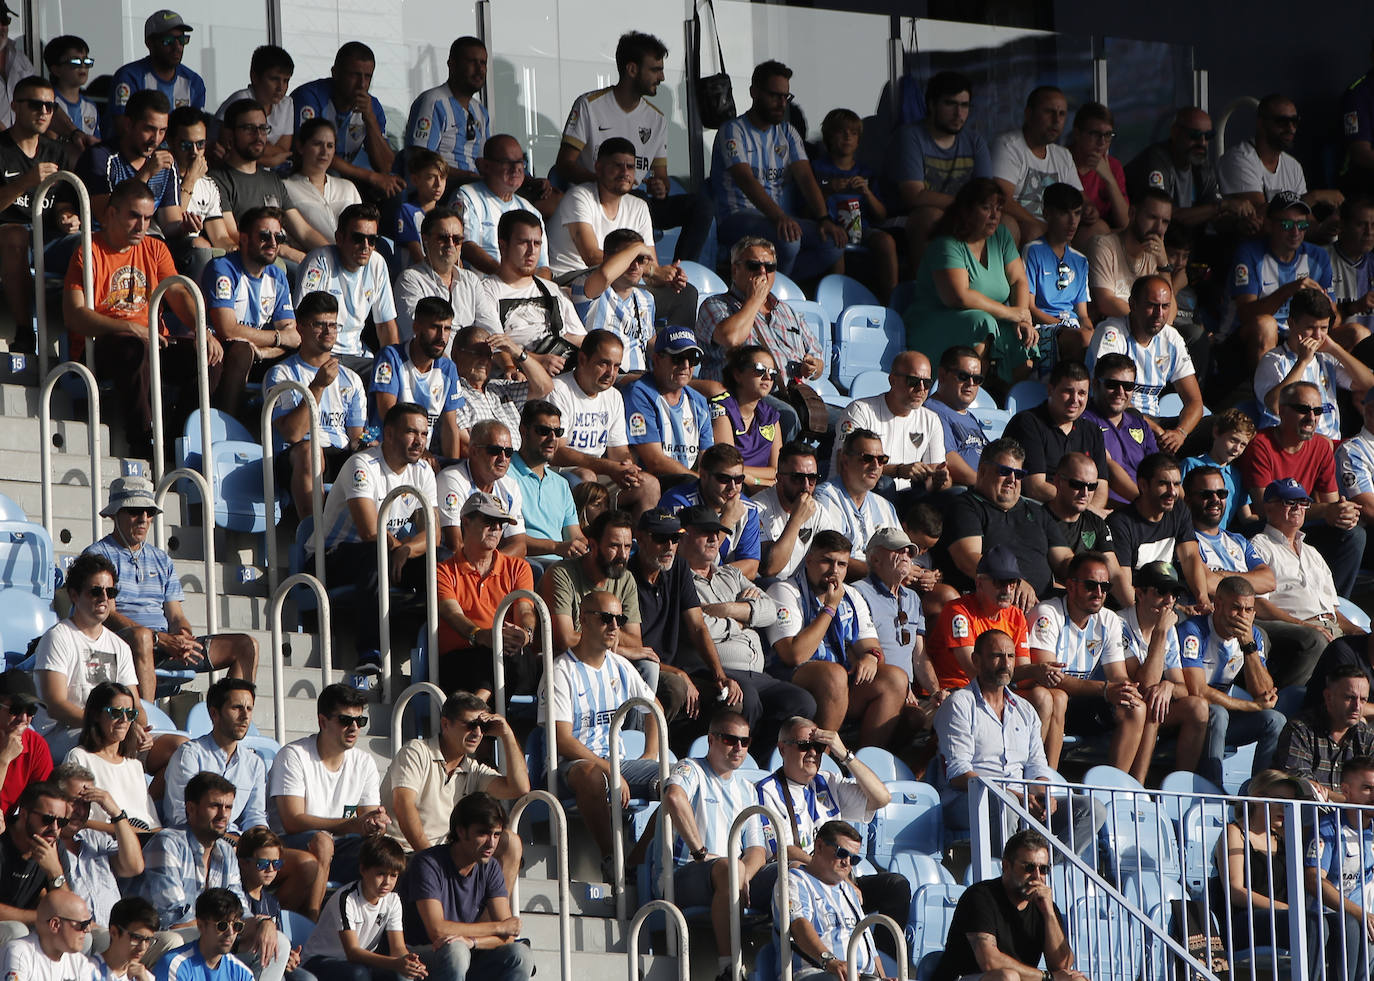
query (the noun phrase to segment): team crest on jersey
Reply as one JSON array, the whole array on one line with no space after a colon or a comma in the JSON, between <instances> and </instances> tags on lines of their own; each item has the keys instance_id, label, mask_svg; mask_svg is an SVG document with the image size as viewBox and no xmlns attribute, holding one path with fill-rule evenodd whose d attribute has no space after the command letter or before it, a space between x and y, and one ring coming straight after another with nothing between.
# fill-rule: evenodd
<instances>
[{"instance_id":1,"label":"team crest on jersey","mask_svg":"<svg viewBox=\"0 0 1374 981\"><path fill-rule=\"evenodd\" d=\"M783 144L779 143L774 146L773 149L776 156L781 157L784 153L787 147Z\"/></svg>"},{"instance_id":2,"label":"team crest on jersey","mask_svg":"<svg viewBox=\"0 0 1374 981\"><path fill-rule=\"evenodd\" d=\"M914 448L920 449L925 439L925 434L920 432L911 432L909 436L910 441Z\"/></svg>"},{"instance_id":3,"label":"team crest on jersey","mask_svg":"<svg viewBox=\"0 0 1374 981\"><path fill-rule=\"evenodd\" d=\"M815 529L811 528L803 528L798 533L798 537L803 544L807 544L813 535Z\"/></svg>"},{"instance_id":4,"label":"team crest on jersey","mask_svg":"<svg viewBox=\"0 0 1374 981\"><path fill-rule=\"evenodd\" d=\"M1044 631L1049 629L1051 625L1051 619L1046 615L1042 615L1036 620L1035 629L1038 631Z\"/></svg>"},{"instance_id":5,"label":"team crest on jersey","mask_svg":"<svg viewBox=\"0 0 1374 981\"><path fill-rule=\"evenodd\" d=\"M773 442L775 438L777 430L777 424L771 423L760 427L759 432L762 439L768 442Z\"/></svg>"},{"instance_id":6,"label":"team crest on jersey","mask_svg":"<svg viewBox=\"0 0 1374 981\"><path fill-rule=\"evenodd\" d=\"M1343 482L1350 487L1354 487L1357 482L1357 475L1352 470L1343 470L1342 475Z\"/></svg>"},{"instance_id":7,"label":"team crest on jersey","mask_svg":"<svg viewBox=\"0 0 1374 981\"><path fill-rule=\"evenodd\" d=\"M1101 645L1101 642L1097 640L1089 640L1086 645L1087 654L1094 659L1097 655Z\"/></svg>"},{"instance_id":8,"label":"team crest on jersey","mask_svg":"<svg viewBox=\"0 0 1374 981\"><path fill-rule=\"evenodd\" d=\"M647 127L641 127L637 130L642 144L647 144L648 141L652 134L652 130Z\"/></svg>"},{"instance_id":9,"label":"team crest on jersey","mask_svg":"<svg viewBox=\"0 0 1374 981\"><path fill-rule=\"evenodd\" d=\"M1162 171L1155 170L1149 173L1147 179L1148 186L1154 188L1163 189L1164 185L1164 176Z\"/></svg>"},{"instance_id":10,"label":"team crest on jersey","mask_svg":"<svg viewBox=\"0 0 1374 981\"><path fill-rule=\"evenodd\" d=\"M355 489L365 489L368 485L368 476L366 470L362 468L356 468L352 478Z\"/></svg>"},{"instance_id":11,"label":"team crest on jersey","mask_svg":"<svg viewBox=\"0 0 1374 981\"><path fill-rule=\"evenodd\" d=\"M1343 118L1344 132L1346 136L1353 136L1359 133L1359 119L1357 111L1344 114Z\"/></svg>"},{"instance_id":12,"label":"team crest on jersey","mask_svg":"<svg viewBox=\"0 0 1374 981\"><path fill-rule=\"evenodd\" d=\"M317 290L323 278L323 273L320 268L314 267L307 271L302 288L303 294Z\"/></svg>"},{"instance_id":13,"label":"team crest on jersey","mask_svg":"<svg viewBox=\"0 0 1374 981\"><path fill-rule=\"evenodd\" d=\"M634 436L643 436L647 434L647 423L643 413L632 413L628 421L629 435Z\"/></svg>"},{"instance_id":14,"label":"team crest on jersey","mask_svg":"<svg viewBox=\"0 0 1374 981\"><path fill-rule=\"evenodd\" d=\"M580 118L580 107L575 104L570 113L567 121L566 128L572 128L577 123Z\"/></svg>"},{"instance_id":15,"label":"team crest on jersey","mask_svg":"<svg viewBox=\"0 0 1374 981\"><path fill-rule=\"evenodd\" d=\"M1163 371L1166 367L1168 362L1168 355L1161 355L1154 358L1154 364L1157 370Z\"/></svg>"},{"instance_id":16,"label":"team crest on jersey","mask_svg":"<svg viewBox=\"0 0 1374 981\"><path fill-rule=\"evenodd\" d=\"M115 101L117 105L123 105L127 103L132 94L130 86L126 83L121 83L116 87L115 94Z\"/></svg>"},{"instance_id":17,"label":"team crest on jersey","mask_svg":"<svg viewBox=\"0 0 1374 981\"><path fill-rule=\"evenodd\" d=\"M1128 432L1132 439L1139 444L1143 444L1143 437L1144 433L1143 428L1137 427L1128 427Z\"/></svg>"},{"instance_id":18,"label":"team crest on jersey","mask_svg":"<svg viewBox=\"0 0 1374 981\"><path fill-rule=\"evenodd\" d=\"M968 619L962 615L957 615L952 618L951 627L951 633L954 638L961 639L965 639L969 637L970 633L970 625Z\"/></svg>"},{"instance_id":19,"label":"team crest on jersey","mask_svg":"<svg viewBox=\"0 0 1374 981\"><path fill-rule=\"evenodd\" d=\"M221 276L217 278L215 285L215 297L222 300L230 298L232 291L231 279L227 276Z\"/></svg>"},{"instance_id":20,"label":"team crest on jersey","mask_svg":"<svg viewBox=\"0 0 1374 981\"><path fill-rule=\"evenodd\" d=\"M307 105L302 107L300 111L300 117L304 122L315 118L316 113L313 107Z\"/></svg>"},{"instance_id":21,"label":"team crest on jersey","mask_svg":"<svg viewBox=\"0 0 1374 981\"><path fill-rule=\"evenodd\" d=\"M393 374L391 365L387 362L382 362L378 364L375 374L374 384L381 385L389 384L392 380Z\"/></svg>"},{"instance_id":22,"label":"team crest on jersey","mask_svg":"<svg viewBox=\"0 0 1374 981\"><path fill-rule=\"evenodd\" d=\"M1081 537L1081 541L1085 549L1090 550L1094 548L1096 541L1096 531L1087 531Z\"/></svg>"},{"instance_id":23,"label":"team crest on jersey","mask_svg":"<svg viewBox=\"0 0 1374 981\"><path fill-rule=\"evenodd\" d=\"M1247 266L1243 263L1236 265L1234 273L1234 284L1238 286L1248 285L1249 281L1249 271Z\"/></svg>"},{"instance_id":24,"label":"team crest on jersey","mask_svg":"<svg viewBox=\"0 0 1374 981\"><path fill-rule=\"evenodd\" d=\"M672 775L678 777L685 777L690 776L694 768L693 764L688 760L685 759L680 761L674 766Z\"/></svg>"}]
</instances>

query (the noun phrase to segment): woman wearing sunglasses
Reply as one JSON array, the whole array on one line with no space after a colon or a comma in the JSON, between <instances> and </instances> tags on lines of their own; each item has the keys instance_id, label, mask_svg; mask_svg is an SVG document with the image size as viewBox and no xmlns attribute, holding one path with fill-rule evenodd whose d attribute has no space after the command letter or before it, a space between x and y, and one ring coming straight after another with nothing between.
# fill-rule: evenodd
<instances>
[{"instance_id":1,"label":"woman wearing sunglasses","mask_svg":"<svg viewBox=\"0 0 1374 981\"><path fill-rule=\"evenodd\" d=\"M79 744L67 754L66 760L87 767L93 775L96 787L107 792L121 811L112 815L102 803L91 802L89 819L94 823L108 824L126 819L139 832L157 830L161 825L148 789L144 768L137 756L136 736L131 738L131 731L138 714L132 691L122 683L105 681L94 687L86 703Z\"/></svg>"},{"instance_id":2,"label":"woman wearing sunglasses","mask_svg":"<svg viewBox=\"0 0 1374 981\"><path fill-rule=\"evenodd\" d=\"M723 373L725 391L711 397L710 404L713 430L716 444L734 444L744 458L746 492L773 486L777 481L777 465L783 440L778 410L765 400L778 386L780 375L773 355L763 345L747 344L729 351Z\"/></svg>"}]
</instances>

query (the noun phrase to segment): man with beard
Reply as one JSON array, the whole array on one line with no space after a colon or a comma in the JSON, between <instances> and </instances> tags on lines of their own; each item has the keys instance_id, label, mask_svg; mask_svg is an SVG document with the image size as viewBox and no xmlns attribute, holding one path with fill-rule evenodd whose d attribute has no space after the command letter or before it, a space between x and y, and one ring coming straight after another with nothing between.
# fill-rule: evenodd
<instances>
[{"instance_id":1,"label":"man with beard","mask_svg":"<svg viewBox=\"0 0 1374 981\"><path fill-rule=\"evenodd\" d=\"M982 422L972 408L984 381L981 359L973 348L961 344L945 349L940 359L937 384L924 403L941 420L946 455L945 459L952 484L969 488L975 483L977 466L982 453L988 442Z\"/></svg>"},{"instance_id":2,"label":"man with beard","mask_svg":"<svg viewBox=\"0 0 1374 981\"><path fill-rule=\"evenodd\" d=\"M523 558L526 551L522 493L519 482L509 472L511 460L515 454L509 429L500 421L488 419L477 423L470 431L468 443L469 456L439 472L437 488L443 545L456 551L460 541L459 525L460 511L473 492L480 491L495 497L511 521L504 530L501 550L512 557Z\"/></svg>"},{"instance_id":3,"label":"man with beard","mask_svg":"<svg viewBox=\"0 0 1374 981\"><path fill-rule=\"evenodd\" d=\"M760 508L761 557L759 573L763 578L787 577L793 574L802 561L814 535L823 530L839 530L839 524L830 510L818 500L815 493L819 479L816 448L807 443L794 440L783 445L778 457L778 484L761 492L752 499Z\"/></svg>"},{"instance_id":4,"label":"man with beard","mask_svg":"<svg viewBox=\"0 0 1374 981\"><path fill-rule=\"evenodd\" d=\"M1087 248L1090 270L1091 299L1097 318L1128 316L1131 285L1141 276L1152 275L1169 265L1163 239L1172 219L1173 204L1168 195L1160 189L1151 188L1144 191L1131 205L1127 225L1119 231L1097 236L1090 241ZM1172 272L1170 278L1176 289L1186 285L1186 269Z\"/></svg>"},{"instance_id":5,"label":"man with beard","mask_svg":"<svg viewBox=\"0 0 1374 981\"><path fill-rule=\"evenodd\" d=\"M204 110L207 89L202 77L182 63L192 29L177 12L164 9L155 12L144 21L144 41L150 56L122 66L116 72L111 83L106 130L112 129L119 115L129 112L133 95L141 91L159 91L174 107L189 106Z\"/></svg>"},{"instance_id":6,"label":"man with beard","mask_svg":"<svg viewBox=\"0 0 1374 981\"><path fill-rule=\"evenodd\" d=\"M0 767L0 814L11 813L24 788L34 782L47 780L53 769L53 760L46 740L33 728L32 723L40 705L31 672L15 668L0 673Z\"/></svg>"},{"instance_id":7,"label":"man with beard","mask_svg":"<svg viewBox=\"0 0 1374 981\"><path fill-rule=\"evenodd\" d=\"M1332 297L1342 318L1368 328L1374 327L1374 260L1370 257L1374 248L1374 201L1368 197L1352 197L1343 201L1340 210L1340 230L1336 240L1325 247L1332 267Z\"/></svg>"},{"instance_id":8,"label":"man with beard","mask_svg":"<svg viewBox=\"0 0 1374 981\"><path fill-rule=\"evenodd\" d=\"M720 543L719 561L736 566L746 579L751 580L758 575L760 551L760 506L742 494L745 477L743 459L738 449L732 444L716 444L707 449L700 458L700 479L680 483L665 493L659 503L660 508L675 512L690 508L706 508L718 519L727 537Z\"/></svg>"},{"instance_id":9,"label":"man with beard","mask_svg":"<svg viewBox=\"0 0 1374 981\"><path fill-rule=\"evenodd\" d=\"M1351 758L1374 755L1374 730L1364 718L1364 708L1369 699L1369 683L1362 669L1353 665L1344 665L1325 677L1321 708L1307 709L1289 720L1280 735L1274 758L1275 767L1307 782L1319 799L1344 802L1340 778L1341 769Z\"/></svg>"},{"instance_id":10,"label":"man with beard","mask_svg":"<svg viewBox=\"0 0 1374 981\"><path fill-rule=\"evenodd\" d=\"M446 354L453 326L454 312L447 300L437 297L424 297L415 305L411 339L382 348L374 365L371 392L372 409L371 422L377 426L396 402L412 402L424 406L428 412L431 437L430 448L451 459L460 455L460 439L457 415L461 401L459 377L454 363Z\"/></svg>"},{"instance_id":11,"label":"man with beard","mask_svg":"<svg viewBox=\"0 0 1374 981\"><path fill-rule=\"evenodd\" d=\"M1173 119L1167 140L1150 145L1125 166L1129 197L1137 200L1147 188L1157 188L1169 195L1174 205L1173 221L1191 230L1198 229L1219 218L1238 220L1252 229L1259 227L1255 205L1245 199L1221 197L1216 173L1208 150L1214 134L1212 120L1203 109L1191 106L1179 109Z\"/></svg>"},{"instance_id":12,"label":"man with beard","mask_svg":"<svg viewBox=\"0 0 1374 981\"><path fill-rule=\"evenodd\" d=\"M1338 190L1309 191L1302 166L1290 152L1294 146L1299 122L1298 110L1292 100L1278 93L1270 93L1258 101L1255 140L1237 142L1218 159L1217 168L1221 193L1228 197L1241 197L1258 209L1279 194L1286 192L1300 198L1310 206L1322 202L1335 209L1344 198Z\"/></svg>"},{"instance_id":13,"label":"man with beard","mask_svg":"<svg viewBox=\"0 0 1374 981\"><path fill-rule=\"evenodd\" d=\"M382 103L370 93L376 61L372 48L358 41L348 41L336 53L330 75L301 85L291 93L296 115L296 130L313 117L328 119L335 123L338 144L332 171L353 182L373 200L382 200L398 193L405 187L404 179L391 172L395 156L386 138L386 118Z\"/></svg>"},{"instance_id":14,"label":"man with beard","mask_svg":"<svg viewBox=\"0 0 1374 981\"><path fill-rule=\"evenodd\" d=\"M447 61L448 74L445 83L425 91L412 103L406 127L406 148L421 147L438 153L446 160L448 187L455 188L478 179L478 157L489 132L490 120L487 108L474 98L487 84L488 50L478 37L464 36L455 39L450 46Z\"/></svg>"},{"instance_id":15,"label":"man with beard","mask_svg":"<svg viewBox=\"0 0 1374 981\"><path fill-rule=\"evenodd\" d=\"M78 159L75 169L90 194L92 216L99 216L115 187L126 180L136 178L146 184L154 197L159 226L165 231L174 231L180 227L183 215L179 195L179 177L172 154L164 147L171 107L166 97L156 90L138 93L129 101L128 110L107 132L111 133L106 142L93 146Z\"/></svg>"},{"instance_id":16,"label":"man with beard","mask_svg":"<svg viewBox=\"0 0 1374 981\"><path fill-rule=\"evenodd\" d=\"M1155 561L1178 564L1198 604L1204 609L1210 606L1207 569L1200 555L1193 524L1187 506L1182 500L1180 470L1177 459L1162 452L1145 457L1138 469L1139 496L1127 506L1113 511L1108 521L1117 558L1127 583L1131 581L1133 571Z\"/></svg>"},{"instance_id":17,"label":"man with beard","mask_svg":"<svg viewBox=\"0 0 1374 981\"><path fill-rule=\"evenodd\" d=\"M261 104L244 98L232 104L225 110L219 139L225 150L221 165L210 170L208 175L219 187L226 233L233 242L239 239L238 221L252 208L269 207L282 209L281 223L289 238L279 245L280 256L288 262L301 263L307 251L325 246L327 242L290 203L284 182L277 173L262 166L261 161L267 146L268 129L266 112Z\"/></svg>"},{"instance_id":18,"label":"man with beard","mask_svg":"<svg viewBox=\"0 0 1374 981\"><path fill-rule=\"evenodd\" d=\"M512 912L507 883L495 855L503 838L516 834L506 827L505 814L493 796L478 791L462 798L452 812L447 840L415 855L397 887L404 904L405 941L424 963L432 981L464 981L469 975L493 981L527 981L535 971L529 945L515 941L521 931L520 916Z\"/></svg>"},{"instance_id":19,"label":"man with beard","mask_svg":"<svg viewBox=\"0 0 1374 981\"><path fill-rule=\"evenodd\" d=\"M561 410L554 402L537 399L526 403L521 413L520 448L511 461L511 474L520 489L526 528L526 560L543 567L561 558L579 557L587 552L588 545L578 519L568 480L550 466L564 435Z\"/></svg>"},{"instance_id":20,"label":"man with beard","mask_svg":"<svg viewBox=\"0 0 1374 981\"><path fill-rule=\"evenodd\" d=\"M1019 225L1019 241L1029 243L1045 233L1045 225L1042 215L1042 197L1044 189L1054 183L1065 183L1081 190L1082 185L1070 152L1057 143L1067 118L1067 102L1062 91L1055 86L1041 85L1028 94L1021 128L1006 132L995 139L991 147L993 176L1002 189L1005 201L1004 212Z\"/></svg>"},{"instance_id":21,"label":"man with beard","mask_svg":"<svg viewBox=\"0 0 1374 981\"><path fill-rule=\"evenodd\" d=\"M23 790L15 816L7 818L5 830L0 833L0 946L25 935L36 923L40 899L51 891L66 889L67 883L60 860L58 824L70 815L70 804L60 787L50 782L34 782Z\"/></svg>"},{"instance_id":22,"label":"man with beard","mask_svg":"<svg viewBox=\"0 0 1374 981\"><path fill-rule=\"evenodd\" d=\"M1082 416L1088 403L1089 377L1086 367L1078 361L1060 361L1053 367L1048 380L1048 399L1041 404L1018 412L1007 424L1005 436L1016 440L1025 452L1023 464L1027 476L1022 480L1022 495L1041 502L1049 501L1056 494L1051 481L1051 468L1065 453L1080 452L1092 458L1096 466L1099 485L1092 495L1089 506L1100 512L1105 507L1107 495L1106 480L1109 473L1104 441L1100 429Z\"/></svg>"},{"instance_id":23,"label":"man with beard","mask_svg":"<svg viewBox=\"0 0 1374 981\"><path fill-rule=\"evenodd\" d=\"M603 243L610 232L623 228L639 232L642 241L652 250L653 228L647 204L634 194L636 157L634 145L627 139L612 136L602 142L596 156L594 180L574 187L566 193L549 224L548 250L552 275L558 277L599 266L603 260ZM663 275L672 270L657 265L656 260L641 271L651 284L661 282Z\"/></svg>"}]
</instances>

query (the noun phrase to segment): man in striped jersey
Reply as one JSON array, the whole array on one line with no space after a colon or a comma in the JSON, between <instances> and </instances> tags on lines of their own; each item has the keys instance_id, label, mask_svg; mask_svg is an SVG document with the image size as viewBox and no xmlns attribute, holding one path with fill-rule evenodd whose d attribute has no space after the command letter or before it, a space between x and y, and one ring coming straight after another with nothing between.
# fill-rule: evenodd
<instances>
[{"instance_id":1,"label":"man in striped jersey","mask_svg":"<svg viewBox=\"0 0 1374 981\"><path fill-rule=\"evenodd\" d=\"M406 129L407 147L423 147L436 152L446 161L449 185L453 187L479 179L477 160L489 131L489 114L487 108L473 97L486 85L488 50L478 37L462 36L452 42L447 60L448 76L445 83L423 92L412 104Z\"/></svg>"},{"instance_id":2,"label":"man in striped jersey","mask_svg":"<svg viewBox=\"0 0 1374 981\"><path fill-rule=\"evenodd\" d=\"M860 897L851 877L851 867L862 858L862 841L855 828L843 821L828 821L819 828L812 853L806 865L791 869L788 917L790 921L794 981L810 981L831 973L842 981L846 979L846 955L852 933L862 917ZM877 976L882 971L872 937L865 937L859 946L855 963L862 977ZM774 928L779 929L782 913L774 903Z\"/></svg>"},{"instance_id":3,"label":"man in striped jersey","mask_svg":"<svg viewBox=\"0 0 1374 981\"><path fill-rule=\"evenodd\" d=\"M747 753L751 742L749 723L742 714L729 709L718 712L711 721L706 757L681 760L673 770L663 794L663 809L671 819L674 832L674 898L680 907L709 905L717 945L720 976L728 981L729 955L729 850L731 829L737 814L756 803L753 784L735 772L751 761ZM738 882L744 890L765 863L765 855L758 817L744 825Z\"/></svg>"},{"instance_id":4,"label":"man in striped jersey","mask_svg":"<svg viewBox=\"0 0 1374 981\"><path fill-rule=\"evenodd\" d=\"M654 701L654 693L629 660L616 653L621 631L628 621L618 597L604 590L594 590L581 599L580 634L575 645L556 658L553 679L545 678L539 692L538 723L548 731L551 725L558 755L560 783L564 793L571 791L602 855L602 874L611 880L610 859L612 848L609 802L611 721L619 707L633 697ZM640 759L626 759L621 741L621 806L627 806L631 797L657 796L659 727L651 716L644 721L645 749Z\"/></svg>"}]
</instances>

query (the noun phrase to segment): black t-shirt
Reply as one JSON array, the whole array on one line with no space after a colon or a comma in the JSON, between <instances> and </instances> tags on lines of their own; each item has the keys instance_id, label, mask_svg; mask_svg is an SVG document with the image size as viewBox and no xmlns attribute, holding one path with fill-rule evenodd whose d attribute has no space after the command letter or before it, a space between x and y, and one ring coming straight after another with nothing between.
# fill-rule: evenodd
<instances>
[{"instance_id":1,"label":"black t-shirt","mask_svg":"<svg viewBox=\"0 0 1374 981\"><path fill-rule=\"evenodd\" d=\"M243 213L255 207L270 206L286 209L290 207L287 192L282 178L274 172L260 167L254 174L246 174L232 168L223 167L210 170L208 174L220 190L222 211L232 213L237 221Z\"/></svg>"},{"instance_id":2,"label":"black t-shirt","mask_svg":"<svg viewBox=\"0 0 1374 981\"><path fill-rule=\"evenodd\" d=\"M37 908L41 892L46 882L46 875L35 860L26 860L21 855L7 830L0 837L0 901L15 908L28 910Z\"/></svg>"},{"instance_id":3,"label":"black t-shirt","mask_svg":"<svg viewBox=\"0 0 1374 981\"><path fill-rule=\"evenodd\" d=\"M1049 415L1047 405L1043 404L1018 412L1008 423L1004 435L1015 439L1025 450L1024 468L1031 474L1046 474L1052 472L1064 454L1070 452L1081 452L1091 457L1097 468L1099 478L1105 480L1109 478L1106 450L1101 430L1097 425L1088 423L1081 418L1077 419L1068 433L1064 433Z\"/></svg>"},{"instance_id":4,"label":"black t-shirt","mask_svg":"<svg viewBox=\"0 0 1374 981\"><path fill-rule=\"evenodd\" d=\"M700 601L690 572L680 555L670 570L660 572L657 582L650 584L639 567L640 559L637 555L630 564L638 592L643 644L658 653L662 661L690 673L705 666L694 650L684 644L681 639L683 611L700 607Z\"/></svg>"},{"instance_id":5,"label":"black t-shirt","mask_svg":"<svg viewBox=\"0 0 1374 981\"><path fill-rule=\"evenodd\" d=\"M1362 669L1374 689L1374 669L1366 652L1373 642L1369 636L1358 635L1334 639L1325 649L1317 661L1307 684L1303 705L1304 709L1324 709L1323 694L1327 678L1339 667L1354 665Z\"/></svg>"},{"instance_id":6,"label":"black t-shirt","mask_svg":"<svg viewBox=\"0 0 1374 981\"><path fill-rule=\"evenodd\" d=\"M995 939L998 950L1031 967L1037 965L1044 953L1045 921L1037 904L1029 902L1024 910L1017 910L1008 896L1000 878L978 882L967 889L960 898L951 922L945 950L936 968L932 981L952 981L965 975L982 973L967 937L971 933L990 933ZM1063 915L1056 905L1055 911L1062 927Z\"/></svg>"},{"instance_id":7,"label":"black t-shirt","mask_svg":"<svg viewBox=\"0 0 1374 981\"><path fill-rule=\"evenodd\" d=\"M1067 521L1055 518L1055 522L1069 547L1076 554L1087 551L1115 552L1115 541L1106 519L1091 510L1087 510L1080 514L1076 521Z\"/></svg>"},{"instance_id":8,"label":"black t-shirt","mask_svg":"<svg viewBox=\"0 0 1374 981\"><path fill-rule=\"evenodd\" d=\"M18 179L32 170L41 162L51 162L65 168L65 156L60 144L55 141L39 137L35 157L28 157L14 140L10 132L0 132L0 184L7 184ZM31 224L31 192L26 191L0 214L0 224ZM64 184L59 184L48 194L44 207L45 216L58 201L75 204L73 189Z\"/></svg>"},{"instance_id":9,"label":"black t-shirt","mask_svg":"<svg viewBox=\"0 0 1374 981\"><path fill-rule=\"evenodd\" d=\"M972 490L957 497L945 525L944 541L947 545L964 538L981 536L983 553L999 544L1007 546L1016 556L1022 576L1040 596L1047 595L1054 580L1048 553L1051 547L1066 547L1066 542L1055 520L1046 508L1023 497L1009 510L1003 511L976 491Z\"/></svg>"},{"instance_id":10,"label":"black t-shirt","mask_svg":"<svg viewBox=\"0 0 1374 981\"><path fill-rule=\"evenodd\" d=\"M1189 542L1196 542L1196 535L1191 515L1185 503L1178 500L1172 510L1165 513L1159 522L1148 521L1140 513L1134 503L1113 511L1107 521L1115 542L1115 551L1120 565L1126 569L1139 568L1153 561L1175 562L1175 552L1178 545Z\"/></svg>"}]
</instances>

